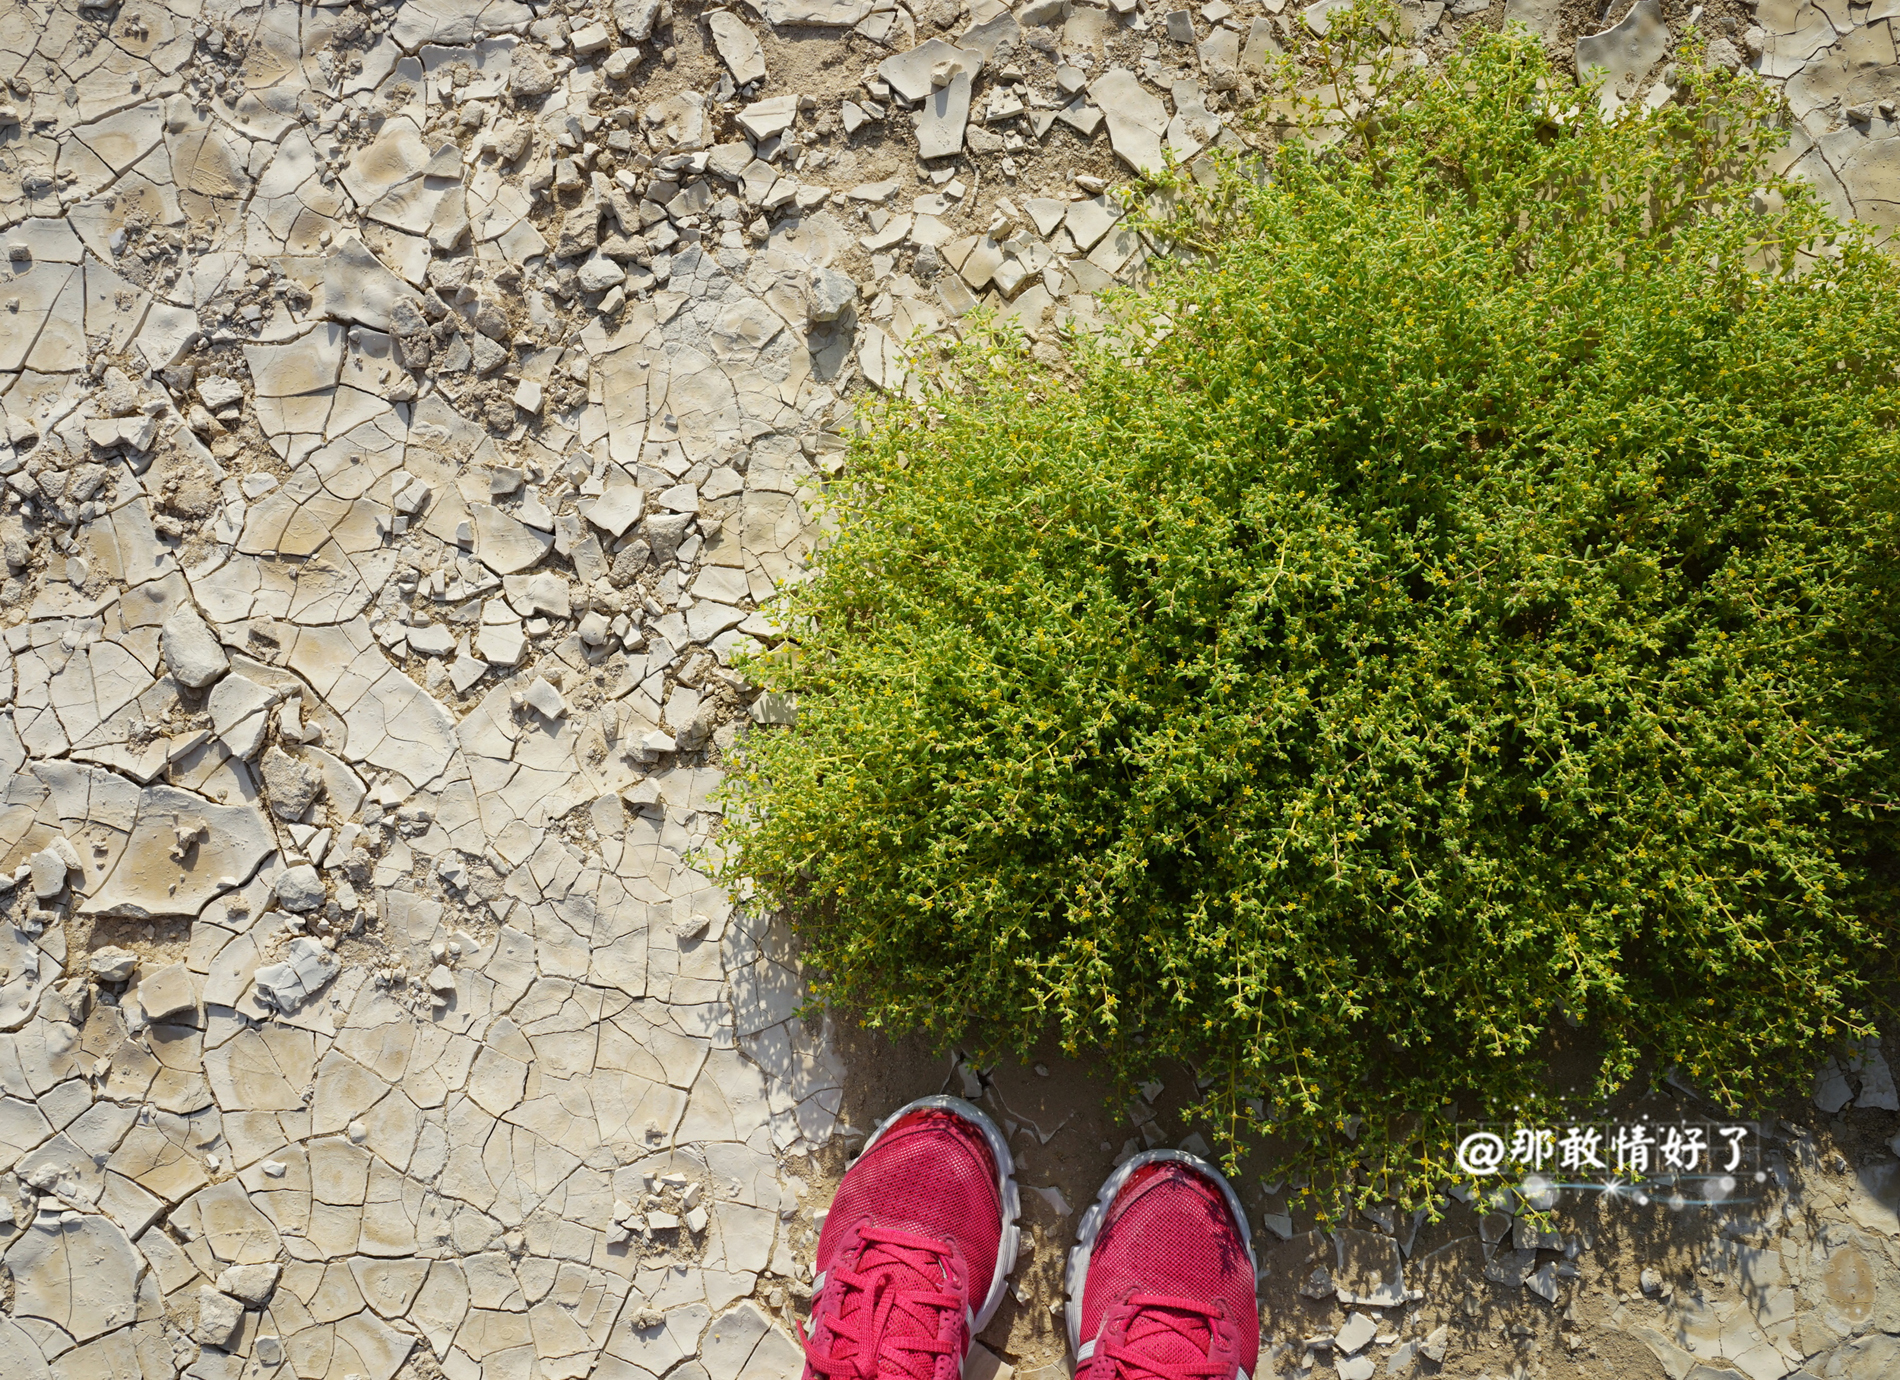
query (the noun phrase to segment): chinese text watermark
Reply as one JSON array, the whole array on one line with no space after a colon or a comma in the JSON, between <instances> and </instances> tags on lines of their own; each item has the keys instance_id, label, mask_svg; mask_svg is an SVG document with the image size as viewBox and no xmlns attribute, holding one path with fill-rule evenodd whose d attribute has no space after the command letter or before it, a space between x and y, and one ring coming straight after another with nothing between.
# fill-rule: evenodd
<instances>
[{"instance_id":1,"label":"chinese text watermark","mask_svg":"<svg viewBox=\"0 0 1900 1380\"><path fill-rule=\"evenodd\" d=\"M1458 1170L1475 1177L1504 1176L1533 1179L1551 1187L1613 1189L1662 1179L1672 1184L1703 1183L1709 1201L1729 1200L1743 1182L1762 1183L1758 1125L1739 1122L1653 1122L1647 1118L1627 1123L1583 1123L1554 1126L1487 1126L1459 1128L1456 1157Z\"/></svg>"}]
</instances>

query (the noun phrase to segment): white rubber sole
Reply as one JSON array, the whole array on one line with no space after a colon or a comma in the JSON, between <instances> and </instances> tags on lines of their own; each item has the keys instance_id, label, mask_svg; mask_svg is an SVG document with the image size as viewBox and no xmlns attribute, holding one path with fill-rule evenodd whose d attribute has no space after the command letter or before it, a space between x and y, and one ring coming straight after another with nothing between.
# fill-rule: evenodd
<instances>
[{"instance_id":1,"label":"white rubber sole","mask_svg":"<svg viewBox=\"0 0 1900 1380\"><path fill-rule=\"evenodd\" d=\"M1002 1229L995 1272L982 1305L970 1318L971 1339L986 1327L1000 1307L1019 1249L1020 1191L1013 1177L1014 1161L1003 1132L988 1115L967 1100L946 1095L919 1098L897 1109L880 1123L858 1155L867 1154L891 1126L903 1116L921 1109L946 1110L974 1124L983 1134L997 1166Z\"/></svg>"},{"instance_id":2,"label":"white rubber sole","mask_svg":"<svg viewBox=\"0 0 1900 1380\"><path fill-rule=\"evenodd\" d=\"M1189 1167L1217 1185L1237 1226L1250 1263L1257 1276L1257 1267L1246 1214L1229 1182L1215 1167L1194 1155L1179 1150L1159 1149L1140 1153L1119 1167L1104 1183L1094 1203L1087 1209L1078 1228L1078 1243L1070 1252L1065 1266L1066 1322L1071 1351L1078 1367L1092 1357L1095 1338L1088 1339L1086 1351L1080 1333L1083 1297L1091 1255L1110 1203L1141 1167L1158 1162L1174 1162Z\"/></svg>"}]
</instances>

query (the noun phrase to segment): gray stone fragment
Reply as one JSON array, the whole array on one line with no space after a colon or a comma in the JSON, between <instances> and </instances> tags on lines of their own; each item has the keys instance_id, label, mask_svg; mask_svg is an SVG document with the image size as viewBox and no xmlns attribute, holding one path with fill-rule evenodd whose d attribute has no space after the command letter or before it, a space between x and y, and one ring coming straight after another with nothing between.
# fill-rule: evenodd
<instances>
[{"instance_id":1,"label":"gray stone fragment","mask_svg":"<svg viewBox=\"0 0 1900 1380\"><path fill-rule=\"evenodd\" d=\"M275 880L274 893L279 904L293 912L302 913L317 909L325 899L323 884L315 868L306 863L288 868Z\"/></svg>"},{"instance_id":2,"label":"gray stone fragment","mask_svg":"<svg viewBox=\"0 0 1900 1380\"><path fill-rule=\"evenodd\" d=\"M193 608L183 604L166 617L161 627L161 650L168 669L179 683L194 689L201 689L212 684L229 669L229 661L209 627Z\"/></svg>"},{"instance_id":3,"label":"gray stone fragment","mask_svg":"<svg viewBox=\"0 0 1900 1380\"><path fill-rule=\"evenodd\" d=\"M416 301L408 297L398 297L391 304L388 312L390 332L400 338L408 338L420 335L429 329L429 323Z\"/></svg>"},{"instance_id":4,"label":"gray stone fragment","mask_svg":"<svg viewBox=\"0 0 1900 1380\"><path fill-rule=\"evenodd\" d=\"M408 630L408 646L418 654L439 657L447 656L455 651L456 639L453 630L442 624L431 623L419 627L411 626Z\"/></svg>"},{"instance_id":5,"label":"gray stone fragment","mask_svg":"<svg viewBox=\"0 0 1900 1380\"><path fill-rule=\"evenodd\" d=\"M643 42L650 37L661 14L663 0L613 0L612 17L623 38L632 43Z\"/></svg>"},{"instance_id":6,"label":"gray stone fragment","mask_svg":"<svg viewBox=\"0 0 1900 1380\"><path fill-rule=\"evenodd\" d=\"M647 107L644 116L650 141L657 136L663 146L682 152L706 147L712 127L707 114L708 98L698 92L684 91L658 101ZM676 215L681 211L680 206L673 206Z\"/></svg>"},{"instance_id":7,"label":"gray stone fragment","mask_svg":"<svg viewBox=\"0 0 1900 1380\"><path fill-rule=\"evenodd\" d=\"M1561 0L1506 0L1504 19L1505 25L1518 24L1548 41L1556 38L1562 7ZM1460 16L1467 12L1462 6L1454 5L1451 12Z\"/></svg>"},{"instance_id":8,"label":"gray stone fragment","mask_svg":"<svg viewBox=\"0 0 1900 1380\"><path fill-rule=\"evenodd\" d=\"M238 1301L207 1285L199 1287L196 1338L203 1345L227 1348L235 1338L242 1324L244 1310Z\"/></svg>"},{"instance_id":9,"label":"gray stone fragment","mask_svg":"<svg viewBox=\"0 0 1900 1380\"><path fill-rule=\"evenodd\" d=\"M1085 252L1093 248L1123 215L1122 207L1105 195L1067 204L1064 223L1077 247Z\"/></svg>"},{"instance_id":10,"label":"gray stone fragment","mask_svg":"<svg viewBox=\"0 0 1900 1380\"><path fill-rule=\"evenodd\" d=\"M472 366L478 375L486 375L504 363L510 357L507 348L485 335L478 333L467 344L470 353Z\"/></svg>"},{"instance_id":11,"label":"gray stone fragment","mask_svg":"<svg viewBox=\"0 0 1900 1380\"><path fill-rule=\"evenodd\" d=\"M1268 59L1281 56L1283 50L1270 20L1261 17L1253 19L1240 55L1240 63L1243 69L1259 73L1265 72Z\"/></svg>"},{"instance_id":12,"label":"gray stone fragment","mask_svg":"<svg viewBox=\"0 0 1900 1380\"><path fill-rule=\"evenodd\" d=\"M1038 235L1046 237L1054 233L1057 227L1062 223L1071 203L1053 198L1037 197L1030 198L1023 203L1023 208L1034 224Z\"/></svg>"},{"instance_id":13,"label":"gray stone fragment","mask_svg":"<svg viewBox=\"0 0 1900 1380\"><path fill-rule=\"evenodd\" d=\"M1490 1282L1509 1288L1521 1288L1536 1266L1536 1253L1532 1251L1513 1251L1507 1252L1500 1250L1483 1266L1483 1277Z\"/></svg>"},{"instance_id":14,"label":"gray stone fragment","mask_svg":"<svg viewBox=\"0 0 1900 1380\"><path fill-rule=\"evenodd\" d=\"M522 46L516 50L509 84L511 92L518 97L535 98L546 96L555 88L557 78L536 49L529 46Z\"/></svg>"},{"instance_id":15,"label":"gray stone fragment","mask_svg":"<svg viewBox=\"0 0 1900 1380\"><path fill-rule=\"evenodd\" d=\"M556 250L557 258L571 258L590 253L598 244L600 208L598 203L590 199L567 213L563 219Z\"/></svg>"},{"instance_id":16,"label":"gray stone fragment","mask_svg":"<svg viewBox=\"0 0 1900 1380\"><path fill-rule=\"evenodd\" d=\"M1315 1267L1298 1291L1301 1296L1318 1301L1335 1296L1336 1289L1330 1272L1324 1265Z\"/></svg>"},{"instance_id":17,"label":"gray stone fragment","mask_svg":"<svg viewBox=\"0 0 1900 1380\"><path fill-rule=\"evenodd\" d=\"M746 168L754 161L755 157L752 145L743 139L717 145L708 153L706 170L728 181L737 181Z\"/></svg>"},{"instance_id":18,"label":"gray stone fragment","mask_svg":"<svg viewBox=\"0 0 1900 1380\"><path fill-rule=\"evenodd\" d=\"M582 516L595 526L617 538L621 536L642 517L644 509L644 492L636 486L624 483L608 484L602 496L590 503L584 501L580 506Z\"/></svg>"},{"instance_id":19,"label":"gray stone fragment","mask_svg":"<svg viewBox=\"0 0 1900 1380\"><path fill-rule=\"evenodd\" d=\"M1336 1254L1334 1281L1340 1301L1385 1308L1400 1306L1405 1298L1402 1262L1396 1241L1381 1234L1353 1229L1341 1229L1333 1235Z\"/></svg>"},{"instance_id":20,"label":"gray stone fragment","mask_svg":"<svg viewBox=\"0 0 1900 1380\"><path fill-rule=\"evenodd\" d=\"M985 61L981 49L962 47L944 40L933 38L914 48L886 59L877 68L878 75L904 100L914 102L922 100L934 90L942 87L946 76L961 71L973 77L981 71Z\"/></svg>"},{"instance_id":21,"label":"gray stone fragment","mask_svg":"<svg viewBox=\"0 0 1900 1380\"><path fill-rule=\"evenodd\" d=\"M857 291L855 282L848 276L831 268L819 267L812 271L807 283L810 319L816 322L829 322L837 319L856 301Z\"/></svg>"},{"instance_id":22,"label":"gray stone fragment","mask_svg":"<svg viewBox=\"0 0 1900 1380\"><path fill-rule=\"evenodd\" d=\"M195 1008L195 997L189 969L182 961L142 975L136 990L136 995L148 1021L159 1021Z\"/></svg>"},{"instance_id":23,"label":"gray stone fragment","mask_svg":"<svg viewBox=\"0 0 1900 1380\"><path fill-rule=\"evenodd\" d=\"M689 722L678 730L675 736L677 749L684 751L693 751L705 745L710 739L714 726L713 709L710 704L702 704Z\"/></svg>"},{"instance_id":24,"label":"gray stone fragment","mask_svg":"<svg viewBox=\"0 0 1900 1380\"><path fill-rule=\"evenodd\" d=\"M206 376L197 381L198 396L207 409L215 413L225 408L240 404L243 399L243 385L236 380L221 376Z\"/></svg>"},{"instance_id":25,"label":"gray stone fragment","mask_svg":"<svg viewBox=\"0 0 1900 1380\"><path fill-rule=\"evenodd\" d=\"M1708 43L1704 56L1704 67L1710 70L1734 71L1740 68L1745 60L1741 51L1729 38L1719 35Z\"/></svg>"},{"instance_id":26,"label":"gray stone fragment","mask_svg":"<svg viewBox=\"0 0 1900 1380\"><path fill-rule=\"evenodd\" d=\"M1838 1112L1852 1099L1852 1088L1838 1060L1831 1056L1816 1074L1812 1098L1817 1108L1830 1116Z\"/></svg>"},{"instance_id":27,"label":"gray stone fragment","mask_svg":"<svg viewBox=\"0 0 1900 1380\"><path fill-rule=\"evenodd\" d=\"M918 158L926 160L952 156L963 150L968 121L972 81L970 73L961 71L954 74L945 85L929 92L917 117Z\"/></svg>"},{"instance_id":28,"label":"gray stone fragment","mask_svg":"<svg viewBox=\"0 0 1900 1380\"><path fill-rule=\"evenodd\" d=\"M274 744L265 753L262 759L263 780L272 813L280 819L290 821L300 819L316 800L323 789L323 780L318 772Z\"/></svg>"},{"instance_id":29,"label":"gray stone fragment","mask_svg":"<svg viewBox=\"0 0 1900 1380\"><path fill-rule=\"evenodd\" d=\"M259 1001L281 1012L288 1013L296 1011L335 977L340 968L339 960L320 943L307 937L299 937L291 941L284 961L258 968L255 974L256 993Z\"/></svg>"},{"instance_id":30,"label":"gray stone fragment","mask_svg":"<svg viewBox=\"0 0 1900 1380\"><path fill-rule=\"evenodd\" d=\"M1202 71L1212 89L1223 91L1236 89L1240 59L1240 35L1233 30L1222 27L1215 30L1198 46Z\"/></svg>"},{"instance_id":31,"label":"gray stone fragment","mask_svg":"<svg viewBox=\"0 0 1900 1380\"><path fill-rule=\"evenodd\" d=\"M861 22L872 12L874 0L764 0L762 7L764 19L774 27L797 25L849 28Z\"/></svg>"},{"instance_id":32,"label":"gray stone fragment","mask_svg":"<svg viewBox=\"0 0 1900 1380\"><path fill-rule=\"evenodd\" d=\"M1341 1355L1351 1355L1361 1350L1371 1342L1377 1330L1376 1322L1364 1313L1354 1311L1345 1324L1335 1332L1335 1348Z\"/></svg>"},{"instance_id":33,"label":"gray stone fragment","mask_svg":"<svg viewBox=\"0 0 1900 1380\"><path fill-rule=\"evenodd\" d=\"M1056 115L1056 119L1068 125L1085 138L1092 138L1101 126L1105 115L1100 108L1090 103L1086 96L1078 95Z\"/></svg>"},{"instance_id":34,"label":"gray stone fragment","mask_svg":"<svg viewBox=\"0 0 1900 1380\"><path fill-rule=\"evenodd\" d=\"M65 860L55 850L48 848L33 855L30 864L32 882L36 899L49 900L59 895L65 889L68 869Z\"/></svg>"},{"instance_id":35,"label":"gray stone fragment","mask_svg":"<svg viewBox=\"0 0 1900 1380\"><path fill-rule=\"evenodd\" d=\"M1856 1107L1884 1111L1900 1111L1900 1088L1897 1088L1892 1070L1881 1049L1879 1036L1869 1036L1855 1060L1860 1076L1860 1089L1855 1102Z\"/></svg>"},{"instance_id":36,"label":"gray stone fragment","mask_svg":"<svg viewBox=\"0 0 1900 1380\"><path fill-rule=\"evenodd\" d=\"M495 574L505 576L521 573L536 565L553 545L553 534L526 525L511 514L492 505L478 503L471 506L476 557Z\"/></svg>"},{"instance_id":37,"label":"gray stone fragment","mask_svg":"<svg viewBox=\"0 0 1900 1380\"><path fill-rule=\"evenodd\" d=\"M760 42L738 16L726 10L719 10L706 15L706 21L719 56L725 63L735 83L742 86L764 78L768 74Z\"/></svg>"},{"instance_id":38,"label":"gray stone fragment","mask_svg":"<svg viewBox=\"0 0 1900 1380\"><path fill-rule=\"evenodd\" d=\"M1222 123L1206 106L1204 92L1192 82L1175 82L1172 89L1175 113L1167 128L1167 145L1177 159L1184 162L1215 139Z\"/></svg>"},{"instance_id":39,"label":"gray stone fragment","mask_svg":"<svg viewBox=\"0 0 1900 1380\"><path fill-rule=\"evenodd\" d=\"M795 123L797 112L797 97L788 95L755 102L742 108L736 117L740 127L756 141L760 142L783 133Z\"/></svg>"},{"instance_id":40,"label":"gray stone fragment","mask_svg":"<svg viewBox=\"0 0 1900 1380\"><path fill-rule=\"evenodd\" d=\"M276 697L272 691L241 675L230 675L218 682L208 697L207 709L213 721L213 729L233 756L247 759L254 755L263 742L268 726L267 711Z\"/></svg>"},{"instance_id":41,"label":"gray stone fragment","mask_svg":"<svg viewBox=\"0 0 1900 1380\"><path fill-rule=\"evenodd\" d=\"M1161 137L1168 127L1168 114L1161 100L1146 90L1132 72L1121 68L1112 68L1090 83L1089 97L1106 115L1112 148L1117 155L1139 172L1152 173L1160 171L1164 165L1161 148Z\"/></svg>"},{"instance_id":42,"label":"gray stone fragment","mask_svg":"<svg viewBox=\"0 0 1900 1380\"><path fill-rule=\"evenodd\" d=\"M1556 1302L1557 1292L1555 1265L1547 1262L1529 1275L1525 1282L1529 1289L1551 1303Z\"/></svg>"},{"instance_id":43,"label":"gray stone fragment","mask_svg":"<svg viewBox=\"0 0 1900 1380\"><path fill-rule=\"evenodd\" d=\"M661 565L674 560L688 527L695 519L690 513L649 514L640 524L638 531L649 547L652 558Z\"/></svg>"},{"instance_id":44,"label":"gray stone fragment","mask_svg":"<svg viewBox=\"0 0 1900 1380\"><path fill-rule=\"evenodd\" d=\"M282 1267L275 1263L231 1265L219 1274L216 1283L217 1289L237 1299L249 1308L261 1308L268 1302L278 1282Z\"/></svg>"},{"instance_id":45,"label":"gray stone fragment","mask_svg":"<svg viewBox=\"0 0 1900 1380\"><path fill-rule=\"evenodd\" d=\"M578 269L577 278L581 287L587 291L603 291L625 280L625 271L611 259L596 253Z\"/></svg>"},{"instance_id":46,"label":"gray stone fragment","mask_svg":"<svg viewBox=\"0 0 1900 1380\"><path fill-rule=\"evenodd\" d=\"M1006 10L986 21L965 30L958 37L957 42L963 47L976 49L984 53L986 60L993 64L1007 62L1014 53L1021 34L1021 28L1017 19Z\"/></svg>"},{"instance_id":47,"label":"gray stone fragment","mask_svg":"<svg viewBox=\"0 0 1900 1380\"><path fill-rule=\"evenodd\" d=\"M1334 12L1348 7L1352 0L1318 0L1304 7L1302 15L1306 25L1314 34L1323 36L1329 32L1331 16Z\"/></svg>"},{"instance_id":48,"label":"gray stone fragment","mask_svg":"<svg viewBox=\"0 0 1900 1380\"><path fill-rule=\"evenodd\" d=\"M545 719L552 720L564 717L568 708L559 691L543 677L537 676L523 697L525 702Z\"/></svg>"},{"instance_id":49,"label":"gray stone fragment","mask_svg":"<svg viewBox=\"0 0 1900 1380\"><path fill-rule=\"evenodd\" d=\"M139 963L137 954L116 946L106 946L93 952L89 957L89 966L94 977L103 983L121 983L129 980Z\"/></svg>"},{"instance_id":50,"label":"gray stone fragment","mask_svg":"<svg viewBox=\"0 0 1900 1380\"><path fill-rule=\"evenodd\" d=\"M1577 39L1575 63L1579 75L1587 78L1592 71L1602 73L1601 102L1605 110L1612 110L1622 103L1625 86L1634 86L1667 51L1669 34L1656 0L1640 0L1621 21L1602 33Z\"/></svg>"},{"instance_id":51,"label":"gray stone fragment","mask_svg":"<svg viewBox=\"0 0 1900 1380\"><path fill-rule=\"evenodd\" d=\"M1511 1227L1512 1245L1519 1250L1541 1250L1562 1251L1566 1245L1562 1233L1554 1230L1541 1229L1528 1217L1512 1218ZM1532 1205L1542 1208L1550 1206L1550 1201L1544 1200L1542 1195L1528 1194L1527 1199L1537 1199Z\"/></svg>"}]
</instances>

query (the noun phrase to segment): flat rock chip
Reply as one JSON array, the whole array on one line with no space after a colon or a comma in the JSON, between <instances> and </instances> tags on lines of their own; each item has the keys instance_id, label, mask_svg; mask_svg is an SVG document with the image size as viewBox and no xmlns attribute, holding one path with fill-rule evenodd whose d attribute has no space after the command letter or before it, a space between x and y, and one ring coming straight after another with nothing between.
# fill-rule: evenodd
<instances>
[{"instance_id":1,"label":"flat rock chip","mask_svg":"<svg viewBox=\"0 0 1900 1380\"><path fill-rule=\"evenodd\" d=\"M1381 1234L1352 1229L1342 1229L1333 1236L1337 1260L1331 1275L1340 1303L1387 1308L1400 1306L1406 1297L1402 1262L1396 1241Z\"/></svg>"},{"instance_id":2,"label":"flat rock chip","mask_svg":"<svg viewBox=\"0 0 1900 1380\"><path fill-rule=\"evenodd\" d=\"M803 25L847 28L857 25L873 12L873 0L763 0L762 11L767 22L775 27Z\"/></svg>"},{"instance_id":3,"label":"flat rock chip","mask_svg":"<svg viewBox=\"0 0 1900 1380\"><path fill-rule=\"evenodd\" d=\"M1640 0L1618 23L1602 33L1577 39L1575 61L1580 74L1595 71L1604 74L1600 100L1607 111L1621 104L1627 86L1640 79L1667 52L1669 33L1656 0Z\"/></svg>"},{"instance_id":4,"label":"flat rock chip","mask_svg":"<svg viewBox=\"0 0 1900 1380\"><path fill-rule=\"evenodd\" d=\"M148 1020L155 1022L193 1010L196 1002L190 969L181 961L141 975L136 991L138 1001Z\"/></svg>"},{"instance_id":5,"label":"flat rock chip","mask_svg":"<svg viewBox=\"0 0 1900 1380\"><path fill-rule=\"evenodd\" d=\"M229 660L214 634L197 611L186 604L172 611L161 626L161 648L167 666L174 678L182 684L195 689L201 689L212 684L229 669Z\"/></svg>"},{"instance_id":6,"label":"flat rock chip","mask_svg":"<svg viewBox=\"0 0 1900 1380\"><path fill-rule=\"evenodd\" d=\"M340 963L333 954L316 941L307 937L298 937L291 942L283 961L258 968L254 977L259 999L276 1010L287 1013L295 1012L334 978L340 970Z\"/></svg>"},{"instance_id":7,"label":"flat rock chip","mask_svg":"<svg viewBox=\"0 0 1900 1380\"><path fill-rule=\"evenodd\" d=\"M719 10L708 15L706 21L713 37L715 48L730 72L734 82L742 86L762 79L768 74L762 47L749 28L731 11Z\"/></svg>"},{"instance_id":8,"label":"flat rock chip","mask_svg":"<svg viewBox=\"0 0 1900 1380\"><path fill-rule=\"evenodd\" d=\"M264 754L261 765L265 789L272 813L285 821L300 819L316 801L323 789L323 778L318 771L273 744Z\"/></svg>"}]
</instances>

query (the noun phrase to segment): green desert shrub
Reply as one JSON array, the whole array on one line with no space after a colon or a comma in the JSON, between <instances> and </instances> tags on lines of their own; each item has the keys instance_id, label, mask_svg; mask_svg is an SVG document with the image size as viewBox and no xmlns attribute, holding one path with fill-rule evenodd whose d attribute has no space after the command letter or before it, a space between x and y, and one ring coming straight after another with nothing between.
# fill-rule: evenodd
<instances>
[{"instance_id":1,"label":"green desert shrub","mask_svg":"<svg viewBox=\"0 0 1900 1380\"><path fill-rule=\"evenodd\" d=\"M810 580L789 593L797 649L756 662L753 673L798 704L796 727L752 735L730 787L729 870L791 916L823 996L874 1027L1021 1051L1050 1030L1132 1082L1176 1058L1199 1071L1200 1106L1233 1151L1264 1141L1321 1187L1413 1197L1440 1172L1452 1118L1550 1116L1669 1070L1734 1108L1805 1079L1828 1044L1867 1029L1876 986L1893 968L1897 596L1894 408L1900 301L1890 261L1773 171L1773 102L1747 78L1695 75L1660 112L1606 118L1520 34L1483 36L1440 73L1378 71L1336 127L1292 129L1258 160L1163 180L1148 234L1177 248L1060 367L1036 362L999 329L872 414L831 497L834 533Z\"/></svg>"}]
</instances>

